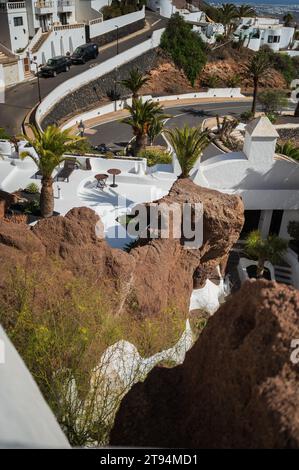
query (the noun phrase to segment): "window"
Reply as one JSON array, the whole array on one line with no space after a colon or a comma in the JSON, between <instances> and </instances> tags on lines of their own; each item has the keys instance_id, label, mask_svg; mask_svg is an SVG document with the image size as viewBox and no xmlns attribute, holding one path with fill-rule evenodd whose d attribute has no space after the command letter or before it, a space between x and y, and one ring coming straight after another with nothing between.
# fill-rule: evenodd
<instances>
[{"instance_id":1,"label":"window","mask_svg":"<svg viewBox=\"0 0 299 470\"><path fill-rule=\"evenodd\" d=\"M268 39L268 43L273 43L273 36L269 36Z\"/></svg>"},{"instance_id":2,"label":"window","mask_svg":"<svg viewBox=\"0 0 299 470\"><path fill-rule=\"evenodd\" d=\"M13 18L14 22L14 26L22 26L23 24L23 17L15 17Z\"/></svg>"},{"instance_id":3,"label":"window","mask_svg":"<svg viewBox=\"0 0 299 470\"><path fill-rule=\"evenodd\" d=\"M272 42L276 43L279 43L280 41L280 36L274 36L274 41Z\"/></svg>"}]
</instances>

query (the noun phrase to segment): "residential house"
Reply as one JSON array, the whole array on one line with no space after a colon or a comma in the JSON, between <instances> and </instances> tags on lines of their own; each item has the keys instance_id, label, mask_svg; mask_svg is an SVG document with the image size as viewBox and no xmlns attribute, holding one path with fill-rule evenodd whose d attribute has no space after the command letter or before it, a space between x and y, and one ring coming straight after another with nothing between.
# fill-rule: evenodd
<instances>
[{"instance_id":1,"label":"residential house","mask_svg":"<svg viewBox=\"0 0 299 470\"><path fill-rule=\"evenodd\" d=\"M290 48L294 37L295 29L292 27L285 27L278 19L270 18L250 17L241 19L239 25L234 33L234 37L236 41L243 41L244 46L257 52L261 47L266 45L276 52Z\"/></svg>"}]
</instances>

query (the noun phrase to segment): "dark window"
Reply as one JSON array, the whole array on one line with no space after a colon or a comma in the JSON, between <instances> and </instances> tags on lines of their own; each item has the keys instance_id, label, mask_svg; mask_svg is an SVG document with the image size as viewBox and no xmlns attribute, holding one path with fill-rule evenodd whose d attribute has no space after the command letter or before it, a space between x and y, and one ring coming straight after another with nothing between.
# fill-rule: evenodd
<instances>
[{"instance_id":1,"label":"dark window","mask_svg":"<svg viewBox=\"0 0 299 470\"><path fill-rule=\"evenodd\" d=\"M273 36L269 36L268 39L268 43L273 43Z\"/></svg>"},{"instance_id":2,"label":"dark window","mask_svg":"<svg viewBox=\"0 0 299 470\"><path fill-rule=\"evenodd\" d=\"M15 17L13 18L14 22L14 26L22 26L23 24L23 18L21 17Z\"/></svg>"}]
</instances>

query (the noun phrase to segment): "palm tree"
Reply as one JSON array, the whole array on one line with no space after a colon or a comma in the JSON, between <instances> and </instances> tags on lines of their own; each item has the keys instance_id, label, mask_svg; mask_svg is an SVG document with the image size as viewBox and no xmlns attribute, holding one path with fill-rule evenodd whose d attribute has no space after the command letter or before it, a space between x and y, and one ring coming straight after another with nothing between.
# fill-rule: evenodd
<instances>
[{"instance_id":1,"label":"palm tree","mask_svg":"<svg viewBox=\"0 0 299 470\"><path fill-rule=\"evenodd\" d=\"M265 266L265 262L268 261L274 264L280 262L283 255L287 248L288 244L286 240L282 239L276 235L270 235L265 239L263 239L260 232L258 230L250 232L247 237L245 243L245 250L248 256L258 260L257 266L257 270L256 277L259 278L263 277Z\"/></svg>"},{"instance_id":2,"label":"palm tree","mask_svg":"<svg viewBox=\"0 0 299 470\"><path fill-rule=\"evenodd\" d=\"M286 27L290 27L294 18L294 16L289 12L287 13L283 16L284 26Z\"/></svg>"},{"instance_id":3,"label":"palm tree","mask_svg":"<svg viewBox=\"0 0 299 470\"><path fill-rule=\"evenodd\" d=\"M140 72L137 68L130 70L130 72L128 78L121 81L120 83L129 90L131 91L133 99L137 99L139 95L138 94L139 91L142 87L144 85L149 81L149 77L147 77Z\"/></svg>"},{"instance_id":4,"label":"palm tree","mask_svg":"<svg viewBox=\"0 0 299 470\"><path fill-rule=\"evenodd\" d=\"M276 152L282 155L284 155L293 159L299 161L299 147L296 147L292 141L288 141L282 144L277 144L276 148Z\"/></svg>"},{"instance_id":5,"label":"palm tree","mask_svg":"<svg viewBox=\"0 0 299 470\"><path fill-rule=\"evenodd\" d=\"M126 105L125 109L129 110L130 116L125 118L120 122L122 122L131 126L135 137L134 151L134 155L137 156L141 150L145 149L147 142L148 134L151 124L154 119L158 121L163 122L169 116L163 113L163 108L159 104L149 100L149 101L144 102L139 98L133 100L132 106Z\"/></svg>"},{"instance_id":6,"label":"palm tree","mask_svg":"<svg viewBox=\"0 0 299 470\"><path fill-rule=\"evenodd\" d=\"M227 38L231 33L235 25L235 21L238 17L238 14L237 9L235 5L231 3L224 3L226 4L222 4L221 8L219 9L220 21L224 26L224 36Z\"/></svg>"},{"instance_id":7,"label":"palm tree","mask_svg":"<svg viewBox=\"0 0 299 470\"><path fill-rule=\"evenodd\" d=\"M251 111L253 115L255 115L257 102L258 91L259 83L261 78L266 76L271 66L268 54L262 50L255 54L246 68L248 73L252 77L254 89L253 94L253 99Z\"/></svg>"},{"instance_id":8,"label":"palm tree","mask_svg":"<svg viewBox=\"0 0 299 470\"><path fill-rule=\"evenodd\" d=\"M150 143L150 145L153 145L154 141L162 132L164 128L164 120L162 120L161 121L160 116L155 116L151 122L148 130L148 135Z\"/></svg>"},{"instance_id":9,"label":"palm tree","mask_svg":"<svg viewBox=\"0 0 299 470\"><path fill-rule=\"evenodd\" d=\"M246 17L255 17L256 15L256 11L250 6L252 5L245 4L243 5L239 5L241 6L237 7L237 15L238 19L240 19Z\"/></svg>"},{"instance_id":10,"label":"palm tree","mask_svg":"<svg viewBox=\"0 0 299 470\"><path fill-rule=\"evenodd\" d=\"M198 128L193 128L186 126L182 128L167 129L165 132L173 148L181 167L182 172L179 178L187 178L190 172L199 158L201 157L203 151L209 143L208 134L206 130L202 131Z\"/></svg>"},{"instance_id":11,"label":"palm tree","mask_svg":"<svg viewBox=\"0 0 299 470\"><path fill-rule=\"evenodd\" d=\"M55 168L65 160L64 154L75 150L78 143L83 140L83 138L71 135L69 130L61 131L56 125L49 125L43 132L33 126L30 126L32 130L34 137L33 139L26 138L29 143L35 150L38 156L38 157L32 155L25 150L20 156L23 159L29 156L35 163L42 176L41 184L40 205L40 209L42 217L49 217L53 215L54 206L53 183L53 179L52 174Z\"/></svg>"}]
</instances>

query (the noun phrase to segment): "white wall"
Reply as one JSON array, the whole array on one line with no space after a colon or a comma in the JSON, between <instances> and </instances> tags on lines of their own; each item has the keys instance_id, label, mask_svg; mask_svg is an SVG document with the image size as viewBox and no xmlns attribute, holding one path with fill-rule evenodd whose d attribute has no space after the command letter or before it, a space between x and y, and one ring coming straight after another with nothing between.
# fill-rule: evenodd
<instances>
[{"instance_id":1,"label":"white wall","mask_svg":"<svg viewBox=\"0 0 299 470\"><path fill-rule=\"evenodd\" d=\"M36 53L32 54L37 57L37 64L45 64L48 59L60 55L64 55L68 52L72 53L76 47L85 43L86 42L85 29L84 25L69 29L67 26L55 27L47 39L43 44L41 49ZM32 64L32 70L35 70L35 66Z\"/></svg>"},{"instance_id":2,"label":"white wall","mask_svg":"<svg viewBox=\"0 0 299 470\"><path fill-rule=\"evenodd\" d=\"M11 42L11 51L15 52L19 49L24 49L27 45L29 41L29 30L28 25L26 7L10 10L9 9L8 19L10 32ZM14 26L14 18L22 18L22 25L18 26Z\"/></svg>"},{"instance_id":3,"label":"white wall","mask_svg":"<svg viewBox=\"0 0 299 470\"><path fill-rule=\"evenodd\" d=\"M68 80L60 85L47 95L37 109L36 116L36 121L39 126L43 118L57 102L59 102L65 95L70 93L88 83L106 74L125 63L130 61L150 50L158 46L164 29L153 31L152 37L132 48L127 50L112 58L95 66L76 76Z\"/></svg>"},{"instance_id":4,"label":"white wall","mask_svg":"<svg viewBox=\"0 0 299 470\"><path fill-rule=\"evenodd\" d=\"M145 9L143 6L143 9L132 13L107 20L100 23L90 24L90 37L91 39L97 36L107 33L111 31L116 31L116 25L120 28L127 25L143 19L145 18Z\"/></svg>"}]
</instances>

